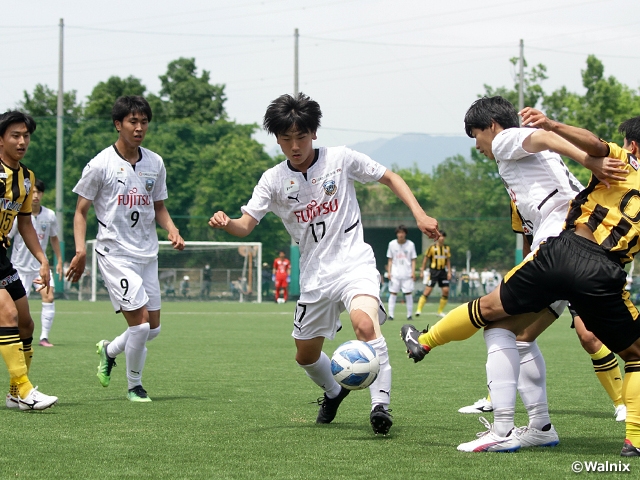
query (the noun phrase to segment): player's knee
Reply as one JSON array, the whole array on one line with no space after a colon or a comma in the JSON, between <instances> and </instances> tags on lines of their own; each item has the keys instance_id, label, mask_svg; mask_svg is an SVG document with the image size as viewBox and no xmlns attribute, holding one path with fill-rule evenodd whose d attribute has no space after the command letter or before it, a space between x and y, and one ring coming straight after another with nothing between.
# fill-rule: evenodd
<instances>
[{"instance_id":1,"label":"player's knee","mask_svg":"<svg viewBox=\"0 0 640 480\"><path fill-rule=\"evenodd\" d=\"M379 328L379 304L376 298L366 295L358 295L352 299L350 307L350 314L355 333L358 339L366 341L375 339L377 335L376 333ZM361 311L364 315L360 314Z\"/></svg>"},{"instance_id":2,"label":"player's knee","mask_svg":"<svg viewBox=\"0 0 640 480\"><path fill-rule=\"evenodd\" d=\"M14 327L18 325L18 312L16 308L12 305L5 307L0 310L0 326L5 327Z\"/></svg>"},{"instance_id":3,"label":"player's knee","mask_svg":"<svg viewBox=\"0 0 640 480\"><path fill-rule=\"evenodd\" d=\"M582 330L580 331L576 330L577 335L578 333L579 340L584 350L589 354L593 354L599 351L602 346L602 342L591 332L587 330Z\"/></svg>"}]
</instances>

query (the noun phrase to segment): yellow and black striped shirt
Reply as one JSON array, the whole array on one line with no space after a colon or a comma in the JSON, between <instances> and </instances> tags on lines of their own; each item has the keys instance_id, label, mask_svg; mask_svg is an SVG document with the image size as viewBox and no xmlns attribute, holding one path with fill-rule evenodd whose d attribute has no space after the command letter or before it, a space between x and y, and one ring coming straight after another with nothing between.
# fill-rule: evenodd
<instances>
[{"instance_id":1,"label":"yellow and black striped shirt","mask_svg":"<svg viewBox=\"0 0 640 480\"><path fill-rule=\"evenodd\" d=\"M447 265L447 261L451 256L450 251L450 247L446 245L441 246L437 244L434 244L429 247L425 253L425 257L428 259L427 266L432 269L436 270L440 270L444 269Z\"/></svg>"},{"instance_id":2,"label":"yellow and black striped shirt","mask_svg":"<svg viewBox=\"0 0 640 480\"><path fill-rule=\"evenodd\" d=\"M640 249L640 175L638 171L640 165L636 157L614 143L607 143L609 150L608 157L622 160L626 163L625 168L629 173L624 181L610 181L610 188L606 188L596 177L592 175L588 186L571 201L564 229L574 229L576 224L585 224L592 232L597 243L606 250L620 257L621 264L629 263Z\"/></svg>"},{"instance_id":3,"label":"yellow and black striped shirt","mask_svg":"<svg viewBox=\"0 0 640 480\"><path fill-rule=\"evenodd\" d=\"M18 169L13 169L0 161L0 245L6 246L7 236L11 229L16 215L31 215L32 211L32 201L33 191L32 187L35 181L35 174L25 166L20 164Z\"/></svg>"}]
</instances>

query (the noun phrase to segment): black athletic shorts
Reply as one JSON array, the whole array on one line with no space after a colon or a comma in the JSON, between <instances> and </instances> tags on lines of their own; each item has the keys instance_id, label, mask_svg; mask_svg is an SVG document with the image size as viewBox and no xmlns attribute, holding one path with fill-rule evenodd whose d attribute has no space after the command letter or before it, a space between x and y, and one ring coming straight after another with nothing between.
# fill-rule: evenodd
<instances>
[{"instance_id":1,"label":"black athletic shorts","mask_svg":"<svg viewBox=\"0 0 640 480\"><path fill-rule=\"evenodd\" d=\"M14 301L26 296L26 292L17 272L11 263L7 256L6 249L0 246L0 289L6 289Z\"/></svg>"},{"instance_id":2,"label":"black athletic shorts","mask_svg":"<svg viewBox=\"0 0 640 480\"><path fill-rule=\"evenodd\" d=\"M428 285L430 287L434 287L437 283L441 287L449 287L450 282L447 277L447 271L444 269L436 270L438 269L430 269L430 279Z\"/></svg>"},{"instance_id":3,"label":"black athletic shorts","mask_svg":"<svg viewBox=\"0 0 640 480\"><path fill-rule=\"evenodd\" d=\"M606 251L596 244L570 231L563 231L560 236L551 238L540 246L533 255L511 270L505 277L501 286L500 297L505 312L512 315L539 311L557 300L568 300L588 329L610 349L614 352L619 352L629 347L640 337L640 314L629 298L629 293L625 290L626 274L617 257Z\"/></svg>"}]
</instances>

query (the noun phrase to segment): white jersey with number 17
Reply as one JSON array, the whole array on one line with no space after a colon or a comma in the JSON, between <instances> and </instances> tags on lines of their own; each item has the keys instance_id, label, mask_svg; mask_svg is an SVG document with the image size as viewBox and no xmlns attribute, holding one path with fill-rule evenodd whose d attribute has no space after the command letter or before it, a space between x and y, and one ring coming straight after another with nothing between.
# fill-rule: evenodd
<instances>
[{"instance_id":1,"label":"white jersey with number 17","mask_svg":"<svg viewBox=\"0 0 640 480\"><path fill-rule=\"evenodd\" d=\"M251 199L241 210L259 222L267 212L271 211L281 218L289 234L300 246L300 283L301 293L308 292L335 281L339 276L366 264L376 266L372 248L364 242L360 211L355 192L354 181L364 183L377 181L384 175L386 168L366 155L343 146L317 149L316 159L304 174L294 169L289 162L285 161L266 171L255 188Z\"/></svg>"},{"instance_id":2,"label":"white jersey with number 17","mask_svg":"<svg viewBox=\"0 0 640 480\"><path fill-rule=\"evenodd\" d=\"M93 202L94 208L99 226L96 240L96 251L103 255L113 255L146 261L157 256L159 246L156 228L154 202L168 199L166 184L166 171L161 157L150 150L140 147L140 157L135 166L120 156L114 144L101 152L87 164L73 192Z\"/></svg>"}]
</instances>

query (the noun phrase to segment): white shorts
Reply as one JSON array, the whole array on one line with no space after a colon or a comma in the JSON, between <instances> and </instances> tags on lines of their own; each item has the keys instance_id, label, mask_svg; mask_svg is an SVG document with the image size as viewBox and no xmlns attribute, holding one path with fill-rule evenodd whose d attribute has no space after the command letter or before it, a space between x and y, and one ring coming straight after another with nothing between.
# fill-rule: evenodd
<instances>
[{"instance_id":1,"label":"white shorts","mask_svg":"<svg viewBox=\"0 0 640 480\"><path fill-rule=\"evenodd\" d=\"M379 315L379 322L382 326L386 319L386 313L380 300L379 293L380 279L379 274L375 266L365 265L353 271L343 275L337 280L321 287L311 292L302 292L294 313L294 327L292 335L295 339L306 340L322 337L332 340L340 327L339 316L345 309L349 310L353 298L358 295L368 295L377 299L380 306Z\"/></svg>"},{"instance_id":2,"label":"white shorts","mask_svg":"<svg viewBox=\"0 0 640 480\"><path fill-rule=\"evenodd\" d=\"M133 262L129 259L117 258L98 254L97 261L113 306L116 312L137 310L145 306L150 311L161 310L161 294L158 273L158 262L156 258L146 263Z\"/></svg>"},{"instance_id":3,"label":"white shorts","mask_svg":"<svg viewBox=\"0 0 640 480\"><path fill-rule=\"evenodd\" d=\"M409 294L413 292L415 284L414 280L410 277L406 278L401 278L393 277L389 283L389 292L396 294L401 291L406 294Z\"/></svg>"},{"instance_id":4,"label":"white shorts","mask_svg":"<svg viewBox=\"0 0 640 480\"><path fill-rule=\"evenodd\" d=\"M426 285L430 282L430 271L431 270L427 269L423 271L423 284Z\"/></svg>"},{"instance_id":5,"label":"white shorts","mask_svg":"<svg viewBox=\"0 0 640 480\"><path fill-rule=\"evenodd\" d=\"M33 286L37 289L41 287L40 283L35 285L34 280L40 278L40 274L39 271L23 271L16 268L18 272L21 281L24 287L26 294L27 298L29 298ZM54 282L53 271L50 271L50 287L54 287Z\"/></svg>"},{"instance_id":6,"label":"white shorts","mask_svg":"<svg viewBox=\"0 0 640 480\"><path fill-rule=\"evenodd\" d=\"M559 300L548 306L548 309L558 318L561 316L565 309L568 305L568 301L563 300Z\"/></svg>"}]
</instances>

